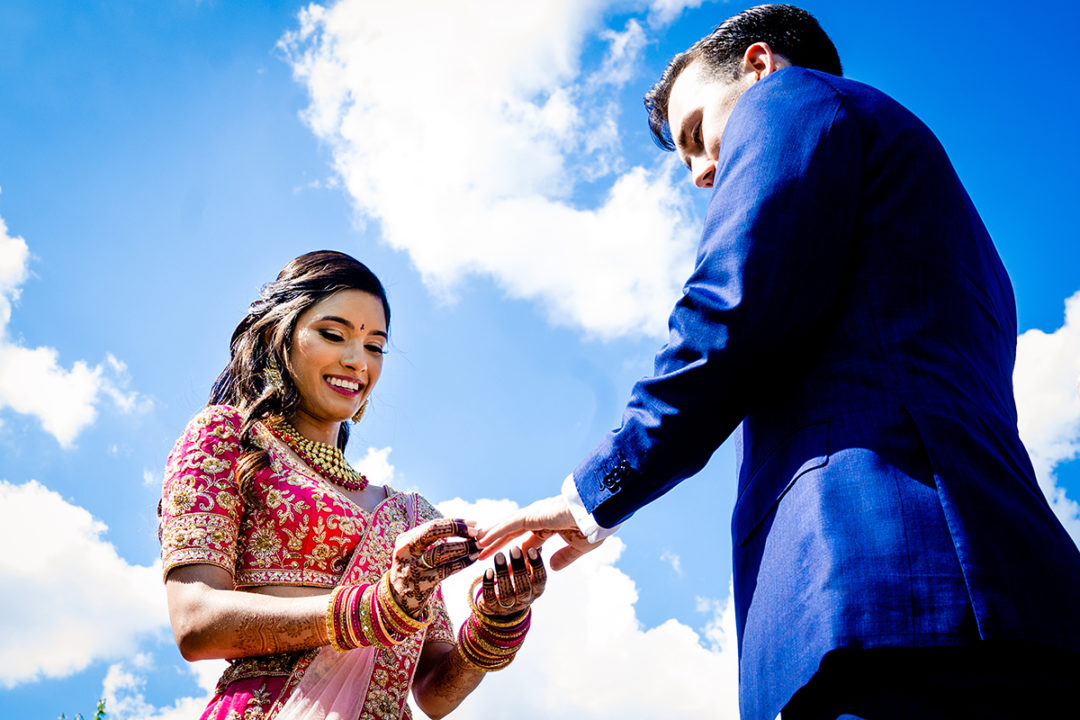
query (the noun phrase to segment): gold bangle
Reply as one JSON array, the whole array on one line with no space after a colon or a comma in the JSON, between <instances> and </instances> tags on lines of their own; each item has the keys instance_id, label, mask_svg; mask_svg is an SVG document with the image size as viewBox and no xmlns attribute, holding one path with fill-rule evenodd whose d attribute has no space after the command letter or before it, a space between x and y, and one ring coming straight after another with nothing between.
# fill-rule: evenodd
<instances>
[{"instance_id":1,"label":"gold bangle","mask_svg":"<svg viewBox=\"0 0 1080 720\"><path fill-rule=\"evenodd\" d=\"M373 626L373 619L370 606L370 602L361 597L357 608L357 612L362 635L365 642L368 646L382 647L383 645L378 639L378 637ZM374 586L370 586L364 593L374 591Z\"/></svg>"},{"instance_id":2,"label":"gold bangle","mask_svg":"<svg viewBox=\"0 0 1080 720\"><path fill-rule=\"evenodd\" d=\"M477 586L482 582L482 575L474 580L469 589L467 598L470 608L480 621L491 627L498 628L511 628L523 623L532 611L531 606L524 611L519 617L509 621L502 621L496 620L494 616L482 612L477 606L475 598Z\"/></svg>"},{"instance_id":3,"label":"gold bangle","mask_svg":"<svg viewBox=\"0 0 1080 720\"><path fill-rule=\"evenodd\" d=\"M345 588L339 585L334 588L329 596L329 601L324 619L325 625L327 632L329 643L334 649L340 652L347 650L339 644L336 634L335 625L335 606L337 597Z\"/></svg>"},{"instance_id":4,"label":"gold bangle","mask_svg":"<svg viewBox=\"0 0 1080 720\"><path fill-rule=\"evenodd\" d=\"M382 633L376 632L375 638L379 645L384 645L383 639L384 637L388 647L402 644L408 637L389 631L379 611L382 607L381 604L371 612L373 604L370 600L374 599L378 604L377 588L372 586L371 591L376 594L374 598L366 598L362 603L369 609L372 625L377 626L377 631Z\"/></svg>"},{"instance_id":5,"label":"gold bangle","mask_svg":"<svg viewBox=\"0 0 1080 720\"><path fill-rule=\"evenodd\" d=\"M458 654L468 666L476 670L487 673L501 670L508 666L513 661L513 656L495 665L490 666L486 666L470 658L466 649L463 648L460 639L454 646Z\"/></svg>"},{"instance_id":6,"label":"gold bangle","mask_svg":"<svg viewBox=\"0 0 1080 720\"><path fill-rule=\"evenodd\" d=\"M467 594L467 598L470 608L474 614L481 614L476 604L475 595L476 597L476 589L481 582L482 582L483 576L477 576L470 586Z\"/></svg>"},{"instance_id":7,"label":"gold bangle","mask_svg":"<svg viewBox=\"0 0 1080 720\"><path fill-rule=\"evenodd\" d=\"M473 634L469 636L469 642L476 645L487 655L501 659L507 658L516 655L521 646L520 644L510 648L500 648L489 643L482 638Z\"/></svg>"},{"instance_id":8,"label":"gold bangle","mask_svg":"<svg viewBox=\"0 0 1080 720\"><path fill-rule=\"evenodd\" d=\"M419 632L428 626L433 618L430 606L426 607L420 619L415 618L409 614L407 610L401 607L393 596L390 585L388 572L383 574L379 584L379 599L384 607L406 626L412 628L414 632Z\"/></svg>"}]
</instances>

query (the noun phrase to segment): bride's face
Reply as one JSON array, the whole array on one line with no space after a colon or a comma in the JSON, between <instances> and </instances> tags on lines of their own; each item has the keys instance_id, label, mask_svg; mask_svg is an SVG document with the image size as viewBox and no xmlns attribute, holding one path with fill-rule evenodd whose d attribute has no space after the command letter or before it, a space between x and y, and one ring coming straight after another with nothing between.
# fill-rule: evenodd
<instances>
[{"instance_id":1,"label":"bride's face","mask_svg":"<svg viewBox=\"0 0 1080 720\"><path fill-rule=\"evenodd\" d=\"M302 313L298 318L289 355L292 377L301 396L299 412L314 421L322 423L346 421L354 415L365 401L379 378L388 339L385 315L381 300L376 296L360 290L347 289L324 298Z\"/></svg>"}]
</instances>

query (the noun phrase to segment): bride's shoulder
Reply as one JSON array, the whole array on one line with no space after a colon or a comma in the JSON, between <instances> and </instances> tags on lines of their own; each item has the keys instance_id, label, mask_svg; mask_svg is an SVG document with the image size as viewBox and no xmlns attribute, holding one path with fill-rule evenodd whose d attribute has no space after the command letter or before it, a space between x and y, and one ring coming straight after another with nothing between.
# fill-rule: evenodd
<instances>
[{"instance_id":1,"label":"bride's shoulder","mask_svg":"<svg viewBox=\"0 0 1080 720\"><path fill-rule=\"evenodd\" d=\"M242 416L238 410L228 405L210 405L201 409L188 423L182 436L189 438L211 434L223 439L229 439L238 437L242 426Z\"/></svg>"},{"instance_id":2,"label":"bride's shoulder","mask_svg":"<svg viewBox=\"0 0 1080 720\"><path fill-rule=\"evenodd\" d=\"M383 486L386 492L387 500L399 503L415 503L416 515L418 524L443 517L442 513L437 510L424 496L417 492L404 492L396 490L388 484Z\"/></svg>"},{"instance_id":3,"label":"bride's shoulder","mask_svg":"<svg viewBox=\"0 0 1080 720\"><path fill-rule=\"evenodd\" d=\"M443 517L443 514L423 496L419 493L415 493L417 505L417 515L420 523Z\"/></svg>"}]
</instances>

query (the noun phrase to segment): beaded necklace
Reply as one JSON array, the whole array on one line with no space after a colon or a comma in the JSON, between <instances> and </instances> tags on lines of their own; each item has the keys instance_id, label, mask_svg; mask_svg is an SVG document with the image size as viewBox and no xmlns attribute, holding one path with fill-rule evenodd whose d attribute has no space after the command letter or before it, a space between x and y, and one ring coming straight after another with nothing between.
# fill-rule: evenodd
<instances>
[{"instance_id":1,"label":"beaded necklace","mask_svg":"<svg viewBox=\"0 0 1080 720\"><path fill-rule=\"evenodd\" d=\"M266 423L266 427L276 437L285 443L307 464L325 479L348 490L361 491L365 489L369 482L367 478L349 465L341 449L336 446L306 438L287 421L283 419L272 423Z\"/></svg>"}]
</instances>

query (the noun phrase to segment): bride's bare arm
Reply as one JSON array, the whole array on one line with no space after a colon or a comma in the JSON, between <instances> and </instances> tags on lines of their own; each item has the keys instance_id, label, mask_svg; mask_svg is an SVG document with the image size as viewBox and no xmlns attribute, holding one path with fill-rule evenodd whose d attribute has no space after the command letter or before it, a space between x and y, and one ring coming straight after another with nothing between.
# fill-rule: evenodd
<instances>
[{"instance_id":1,"label":"bride's bare arm","mask_svg":"<svg viewBox=\"0 0 1080 720\"><path fill-rule=\"evenodd\" d=\"M182 656L190 661L214 658L234 658L270 654L308 649L329 643L325 624L327 593L295 597L280 597L234 590L231 576L220 567L204 564L179 566L168 573L166 588L171 625Z\"/></svg>"},{"instance_id":2,"label":"bride's bare arm","mask_svg":"<svg viewBox=\"0 0 1080 720\"><path fill-rule=\"evenodd\" d=\"M169 572L166 583L170 620L178 646L185 659L234 658L302 650L329 644L326 623L328 591L308 596L283 597L269 594L271 587L260 593L233 590L232 576L222 568L207 563L178 566ZM398 604L415 617L419 616L440 581L471 564L478 553L471 535L475 532L469 522L460 519L439 518L402 533L396 540L388 576L391 592ZM453 540L442 544L432 546L438 540Z\"/></svg>"},{"instance_id":3,"label":"bride's bare arm","mask_svg":"<svg viewBox=\"0 0 1080 720\"><path fill-rule=\"evenodd\" d=\"M485 674L481 671L473 668L466 663L453 644L439 641L425 643L420 656L413 684L413 694L419 708L432 720L439 720L454 709L479 685Z\"/></svg>"}]
</instances>

